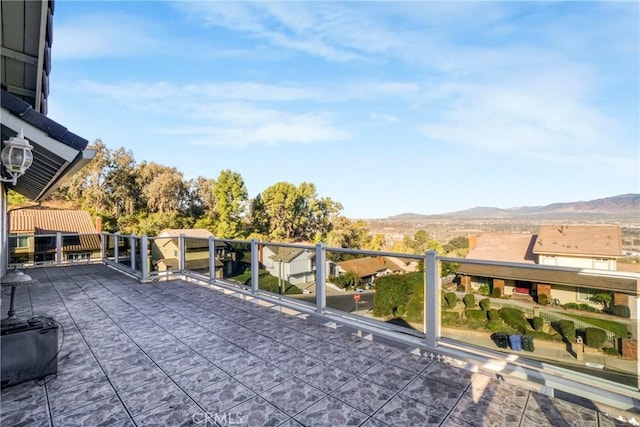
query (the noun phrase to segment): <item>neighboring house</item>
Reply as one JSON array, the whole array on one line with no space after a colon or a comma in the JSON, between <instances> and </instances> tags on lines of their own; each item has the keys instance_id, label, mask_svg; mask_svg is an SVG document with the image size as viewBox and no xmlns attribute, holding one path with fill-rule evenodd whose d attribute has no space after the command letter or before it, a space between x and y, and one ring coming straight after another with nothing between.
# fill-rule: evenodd
<instances>
[{"instance_id":1,"label":"neighboring house","mask_svg":"<svg viewBox=\"0 0 640 427\"><path fill-rule=\"evenodd\" d=\"M37 263L55 261L56 257L56 233L62 233L62 261L84 261L101 258L101 236L88 212L76 210L26 209L15 209L8 212L9 232L10 263Z\"/></svg>"},{"instance_id":2,"label":"neighboring house","mask_svg":"<svg viewBox=\"0 0 640 427\"><path fill-rule=\"evenodd\" d=\"M314 249L302 248L296 248L261 245L259 258L262 265L271 275L287 281L292 284L297 285L315 281L316 267L316 257Z\"/></svg>"},{"instance_id":3,"label":"neighboring house","mask_svg":"<svg viewBox=\"0 0 640 427\"><path fill-rule=\"evenodd\" d=\"M338 274L342 274L349 273L354 274L360 278L362 284L373 285L375 278L391 274L397 274L406 272L403 267L399 266L397 260L389 260L388 257L374 257L368 256L366 257L356 258L344 261L338 263Z\"/></svg>"},{"instance_id":4,"label":"neighboring house","mask_svg":"<svg viewBox=\"0 0 640 427\"><path fill-rule=\"evenodd\" d=\"M214 237L212 233L205 229L169 229L162 231L151 243L152 257L152 264L155 271L174 271L179 269L180 235L185 235L185 268L198 272L209 271L209 238ZM219 240L215 240L215 278L223 278L232 275L234 271L236 258L235 252L230 244Z\"/></svg>"},{"instance_id":5,"label":"neighboring house","mask_svg":"<svg viewBox=\"0 0 640 427\"><path fill-rule=\"evenodd\" d=\"M457 272L461 283L468 292L486 285L491 289L500 288L503 295L535 298L544 294L550 299L556 299L563 304L571 302L598 305L590 300L595 293L610 292L614 294L614 304L630 306L633 317L637 316L638 295L640 275L632 273L611 273L604 276L599 270L617 270L617 259L622 256L619 226L595 226L572 225L568 226L542 226L537 235L517 234L487 234L469 237L470 247L467 259L473 259L524 264L520 266L461 264ZM569 268L561 271L552 269L528 268L527 265L550 265Z\"/></svg>"}]
</instances>

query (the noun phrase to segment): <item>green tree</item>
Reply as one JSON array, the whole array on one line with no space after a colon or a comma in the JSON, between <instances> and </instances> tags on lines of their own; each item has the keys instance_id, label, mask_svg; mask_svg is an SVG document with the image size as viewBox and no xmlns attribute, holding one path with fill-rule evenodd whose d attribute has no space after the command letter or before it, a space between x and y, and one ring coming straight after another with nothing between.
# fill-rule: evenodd
<instances>
[{"instance_id":1,"label":"green tree","mask_svg":"<svg viewBox=\"0 0 640 427\"><path fill-rule=\"evenodd\" d=\"M242 224L246 212L248 196L247 190L244 181L239 173L228 170L223 170L213 185L213 193L215 200L215 210L217 218L217 223L214 233L217 237L224 238L230 238L241 237L243 233Z\"/></svg>"}]
</instances>

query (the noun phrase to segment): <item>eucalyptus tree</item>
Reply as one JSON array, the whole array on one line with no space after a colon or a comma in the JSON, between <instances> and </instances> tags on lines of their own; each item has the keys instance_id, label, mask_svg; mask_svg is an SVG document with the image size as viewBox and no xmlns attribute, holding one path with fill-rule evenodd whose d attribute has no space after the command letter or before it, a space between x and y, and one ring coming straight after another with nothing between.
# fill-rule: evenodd
<instances>
[{"instance_id":1,"label":"eucalyptus tree","mask_svg":"<svg viewBox=\"0 0 640 427\"><path fill-rule=\"evenodd\" d=\"M342 205L328 198L318 198L314 184L304 182L297 187L293 184L285 182L279 182L265 189L253 202L251 214L252 218L262 217L262 222L266 227L266 234L271 238L276 240L297 241L317 241L325 239L331 230L333 221L342 209Z\"/></svg>"}]
</instances>

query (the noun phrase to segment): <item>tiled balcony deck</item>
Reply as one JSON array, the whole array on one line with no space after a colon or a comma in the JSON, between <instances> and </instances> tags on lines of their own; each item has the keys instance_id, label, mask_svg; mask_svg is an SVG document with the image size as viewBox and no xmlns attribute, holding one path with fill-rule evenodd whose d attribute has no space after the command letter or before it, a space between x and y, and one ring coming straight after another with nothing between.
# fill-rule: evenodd
<instances>
[{"instance_id":1,"label":"tiled balcony deck","mask_svg":"<svg viewBox=\"0 0 640 427\"><path fill-rule=\"evenodd\" d=\"M217 290L181 281L142 284L105 266L91 265L59 268L43 268L27 271L39 282L19 289L16 310L21 319L37 315L52 317L64 327L64 343L59 355L58 375L3 389L0 422L2 426L124 426L143 425L166 426L190 425L297 426L411 426L439 425L450 426L489 425L540 426L610 426L623 424L600 412L535 392L533 388L496 380L489 374L467 370L449 361L435 361L393 346L369 340L229 295ZM3 295L2 312L6 317L8 298Z\"/></svg>"}]
</instances>

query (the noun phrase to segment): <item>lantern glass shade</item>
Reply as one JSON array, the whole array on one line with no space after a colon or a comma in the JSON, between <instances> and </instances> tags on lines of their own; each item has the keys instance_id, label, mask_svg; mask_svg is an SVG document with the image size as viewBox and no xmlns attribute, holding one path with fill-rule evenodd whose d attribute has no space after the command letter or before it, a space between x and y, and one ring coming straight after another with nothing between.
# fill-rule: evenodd
<instances>
[{"instance_id":1,"label":"lantern glass shade","mask_svg":"<svg viewBox=\"0 0 640 427\"><path fill-rule=\"evenodd\" d=\"M29 143L23 136L22 129L17 137L12 137L8 140L3 142L5 146L0 154L2 164L6 170L8 172L15 178L23 174L31 166L33 159L32 147Z\"/></svg>"}]
</instances>

